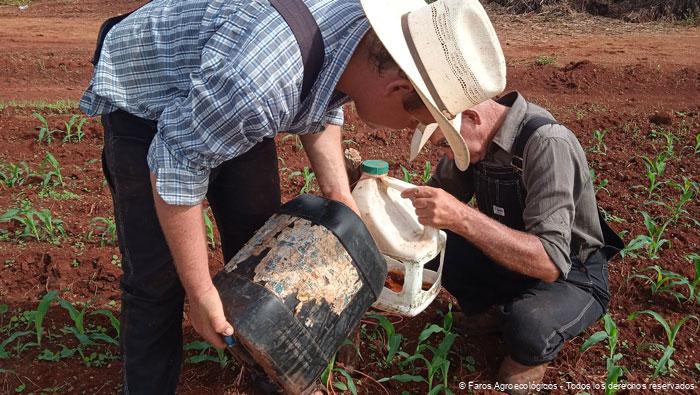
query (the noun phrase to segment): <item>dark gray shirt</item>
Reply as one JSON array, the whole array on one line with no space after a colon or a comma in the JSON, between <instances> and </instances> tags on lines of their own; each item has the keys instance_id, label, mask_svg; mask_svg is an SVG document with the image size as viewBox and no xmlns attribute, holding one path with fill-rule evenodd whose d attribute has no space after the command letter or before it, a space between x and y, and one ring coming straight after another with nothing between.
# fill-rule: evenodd
<instances>
[{"instance_id":1,"label":"dark gray shirt","mask_svg":"<svg viewBox=\"0 0 700 395\"><path fill-rule=\"evenodd\" d=\"M585 154L575 135L566 127L555 124L542 126L532 135L524 149L523 162L523 184L527 192L523 217L525 231L539 237L548 255L566 278L571 267L571 256L585 262L589 255L604 245L598 214L597 205ZM555 119L547 110L526 101L518 92L512 92L497 101L510 107L504 122L487 149L487 154L483 161L492 165L507 167L511 166L513 142L527 121L537 115ZM474 188L456 167L453 160L443 157L429 184L444 189L466 203L473 197Z\"/></svg>"}]
</instances>

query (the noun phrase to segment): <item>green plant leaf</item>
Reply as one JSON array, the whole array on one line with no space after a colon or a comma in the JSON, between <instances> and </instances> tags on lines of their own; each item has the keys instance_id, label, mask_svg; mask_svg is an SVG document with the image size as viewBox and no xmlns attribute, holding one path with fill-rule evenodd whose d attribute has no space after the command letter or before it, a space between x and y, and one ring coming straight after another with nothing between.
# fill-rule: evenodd
<instances>
[{"instance_id":1,"label":"green plant leaf","mask_svg":"<svg viewBox=\"0 0 700 395\"><path fill-rule=\"evenodd\" d=\"M655 370L652 378L656 378L663 372L667 372L670 370L668 365L671 357L675 350L672 346L667 346L664 350L662 357L657 361Z\"/></svg>"},{"instance_id":2,"label":"green plant leaf","mask_svg":"<svg viewBox=\"0 0 700 395\"><path fill-rule=\"evenodd\" d=\"M378 380L378 382L384 382L389 380L393 380L401 382L426 382L427 384L427 380L421 376L406 374L398 374L400 375L395 375L388 378L383 378Z\"/></svg>"},{"instance_id":3,"label":"green plant leaf","mask_svg":"<svg viewBox=\"0 0 700 395\"><path fill-rule=\"evenodd\" d=\"M347 382L347 389L349 389L353 395L357 395L357 389L355 385L354 381L351 375L344 369L338 369L335 371L337 371L345 377Z\"/></svg>"},{"instance_id":4,"label":"green plant leaf","mask_svg":"<svg viewBox=\"0 0 700 395\"><path fill-rule=\"evenodd\" d=\"M34 319L37 341L38 345L41 346L41 342L43 334L43 322L46 314L52 301L57 297L58 293L55 289L46 293L41 299L36 311L36 315Z\"/></svg>"},{"instance_id":5,"label":"green plant leaf","mask_svg":"<svg viewBox=\"0 0 700 395\"><path fill-rule=\"evenodd\" d=\"M607 333L604 331L599 331L590 336L582 345L580 349L581 353L585 351L592 346L604 340L608 337Z\"/></svg>"},{"instance_id":6,"label":"green plant leaf","mask_svg":"<svg viewBox=\"0 0 700 395\"><path fill-rule=\"evenodd\" d=\"M423 342L429 338L432 334L437 333L443 332L443 328L435 324L431 324L428 328L424 329L420 334L418 338L418 342L419 344Z\"/></svg>"}]
</instances>

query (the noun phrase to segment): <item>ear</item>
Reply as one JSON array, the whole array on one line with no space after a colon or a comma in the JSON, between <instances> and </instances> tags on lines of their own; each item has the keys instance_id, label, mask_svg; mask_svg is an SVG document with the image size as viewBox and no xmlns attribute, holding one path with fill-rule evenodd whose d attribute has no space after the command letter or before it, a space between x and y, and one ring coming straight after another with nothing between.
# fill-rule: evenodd
<instances>
[{"instance_id":1,"label":"ear","mask_svg":"<svg viewBox=\"0 0 700 395\"><path fill-rule=\"evenodd\" d=\"M384 91L385 96L391 96L397 94L401 96L414 90L412 83L408 79L397 76L386 82L385 86Z\"/></svg>"},{"instance_id":2,"label":"ear","mask_svg":"<svg viewBox=\"0 0 700 395\"><path fill-rule=\"evenodd\" d=\"M481 125L481 119L479 113L471 109L466 110L462 112L462 118L464 122L465 118L469 120L472 124L477 125Z\"/></svg>"}]
</instances>

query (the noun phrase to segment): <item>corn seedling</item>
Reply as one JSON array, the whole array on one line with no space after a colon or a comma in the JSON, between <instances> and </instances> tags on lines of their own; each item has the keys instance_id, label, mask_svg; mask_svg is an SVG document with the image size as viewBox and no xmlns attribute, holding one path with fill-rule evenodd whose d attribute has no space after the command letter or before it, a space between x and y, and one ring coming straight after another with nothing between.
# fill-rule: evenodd
<instances>
[{"instance_id":1,"label":"corn seedling","mask_svg":"<svg viewBox=\"0 0 700 395\"><path fill-rule=\"evenodd\" d=\"M20 238L33 238L38 241L46 240L55 244L60 242L60 238L66 234L63 228L63 221L52 216L51 212L47 209L37 211L31 207L31 202L25 200L21 204L21 208L12 208L5 212L0 218L0 223L5 222L16 222L23 226L22 232L16 231L16 236Z\"/></svg>"},{"instance_id":2,"label":"corn seedling","mask_svg":"<svg viewBox=\"0 0 700 395\"><path fill-rule=\"evenodd\" d=\"M50 210L46 209L42 209L41 211L36 211L36 215L40 220L43 227L43 231L46 236L48 241L54 244L60 244L61 237L65 237L65 231L63 227L63 220L56 218L54 218Z\"/></svg>"},{"instance_id":3,"label":"corn seedling","mask_svg":"<svg viewBox=\"0 0 700 395\"><path fill-rule=\"evenodd\" d=\"M24 227L22 233L16 232L17 236L21 238L33 238L38 241L40 240L39 229L38 224L35 219L35 210L31 208L31 202L26 200L21 203L21 207L17 208L12 208L6 211L0 218L0 223L5 222L10 222L15 221Z\"/></svg>"},{"instance_id":4,"label":"corn seedling","mask_svg":"<svg viewBox=\"0 0 700 395\"><path fill-rule=\"evenodd\" d=\"M116 245L116 225L115 220L111 217L94 217L90 222L89 227L90 229L87 235L88 242L98 242L101 247L109 245Z\"/></svg>"},{"instance_id":5,"label":"corn seedling","mask_svg":"<svg viewBox=\"0 0 700 395\"><path fill-rule=\"evenodd\" d=\"M662 238L665 231L671 220L669 219L662 223L657 223L647 212L642 212L647 233L646 235L639 235L630 241L621 252L622 257L629 255L633 257L636 256L634 251L639 249L646 248L649 259L657 259L659 251L666 244L670 241Z\"/></svg>"},{"instance_id":6,"label":"corn seedling","mask_svg":"<svg viewBox=\"0 0 700 395\"><path fill-rule=\"evenodd\" d=\"M291 179L291 178L300 176L303 177L304 183L299 193L300 195L306 193L310 192L313 188L313 183L315 179L315 175L313 171L306 165L302 171L295 171L289 174L288 178Z\"/></svg>"},{"instance_id":7,"label":"corn seedling","mask_svg":"<svg viewBox=\"0 0 700 395\"><path fill-rule=\"evenodd\" d=\"M681 193L677 201L674 205L664 204L671 212L671 218L672 222L677 222L683 214L687 214L685 207L687 203L692 201L697 196L700 189L697 182L695 182L686 177L683 177L683 184L672 182L669 184L675 189ZM700 224L696 220L696 225L700 226Z\"/></svg>"},{"instance_id":8,"label":"corn seedling","mask_svg":"<svg viewBox=\"0 0 700 395\"><path fill-rule=\"evenodd\" d=\"M400 164L400 168L402 172L402 180L407 183L411 183L414 178L417 177L417 174L409 171L407 168Z\"/></svg>"},{"instance_id":9,"label":"corn seedling","mask_svg":"<svg viewBox=\"0 0 700 395\"><path fill-rule=\"evenodd\" d=\"M699 133L695 135L695 143L693 147L693 151L695 155L699 154L700 152L700 133Z\"/></svg>"},{"instance_id":10,"label":"corn seedling","mask_svg":"<svg viewBox=\"0 0 700 395\"><path fill-rule=\"evenodd\" d=\"M39 127L39 131L38 142L40 143L44 142L48 144L52 143L54 139L53 135L60 131L50 128L46 119L44 116L36 112L33 112L32 115L42 123Z\"/></svg>"},{"instance_id":11,"label":"corn seedling","mask_svg":"<svg viewBox=\"0 0 700 395\"><path fill-rule=\"evenodd\" d=\"M424 165L423 172L421 180L422 180L423 184L427 184L430 179L432 175L432 171L431 166L432 168L431 162L426 160Z\"/></svg>"},{"instance_id":12,"label":"corn seedling","mask_svg":"<svg viewBox=\"0 0 700 395\"><path fill-rule=\"evenodd\" d=\"M601 190L602 190L606 191L610 196L610 191L605 187L608 185L609 181L608 179L604 179L600 181L597 180L597 176L594 169L593 168L589 168L590 178L596 194Z\"/></svg>"},{"instance_id":13,"label":"corn seedling","mask_svg":"<svg viewBox=\"0 0 700 395\"><path fill-rule=\"evenodd\" d=\"M669 374L673 373L673 367L675 363L671 358L675 350L674 345L676 337L680 329L688 320L693 319L700 324L700 320L694 315L687 315L674 324L668 322L658 313L652 310L635 311L627 318L634 321L639 315L644 314L648 315L654 318L663 328L667 338L667 342L665 345L660 343L644 343L640 344L639 349L646 348L651 348L663 351L662 355L658 360L650 359L649 361L654 370L652 380L663 374Z\"/></svg>"},{"instance_id":14,"label":"corn seedling","mask_svg":"<svg viewBox=\"0 0 700 395\"><path fill-rule=\"evenodd\" d=\"M607 147L604 141L605 135L607 134L607 130L596 129L593 133L594 142L594 146L590 150L591 152L606 155Z\"/></svg>"},{"instance_id":15,"label":"corn seedling","mask_svg":"<svg viewBox=\"0 0 700 395\"><path fill-rule=\"evenodd\" d=\"M449 371L450 363L448 356L457 335L451 331L453 319L451 310L444 316L442 327L436 324L432 324L428 326L420 333L417 346L415 352L411 355L400 350L398 354L403 360L398 364L403 367L413 366L418 362L422 362L427 369L426 376L414 374L400 374L378 380L380 382L391 380L402 382L425 382L428 386L428 394L432 395L437 394L441 391L447 394L454 394L448 387ZM437 347L431 345L426 341L434 334L443 334L442 340ZM430 352L431 356L430 360L424 353ZM440 383L434 384L436 378Z\"/></svg>"},{"instance_id":16,"label":"corn seedling","mask_svg":"<svg viewBox=\"0 0 700 395\"><path fill-rule=\"evenodd\" d=\"M384 316L380 314L369 314L368 317L377 321L378 327L383 329L383 333L377 329L377 333L381 342L380 343L386 353L383 363L384 367L390 365L400 350L401 343L403 339L402 335L395 332L395 329L392 323Z\"/></svg>"},{"instance_id":17,"label":"corn seedling","mask_svg":"<svg viewBox=\"0 0 700 395\"><path fill-rule=\"evenodd\" d=\"M686 260L687 260L693 264L695 272L694 277L691 283L692 290L695 295L695 299L694 302L700 304L700 255L696 253L692 253L685 256Z\"/></svg>"},{"instance_id":18,"label":"corn seedling","mask_svg":"<svg viewBox=\"0 0 700 395\"><path fill-rule=\"evenodd\" d=\"M24 185L31 173L26 162L20 162L18 163L4 163L0 164L0 185L12 188L12 187Z\"/></svg>"},{"instance_id":19,"label":"corn seedling","mask_svg":"<svg viewBox=\"0 0 700 395\"><path fill-rule=\"evenodd\" d=\"M342 367L335 364L337 353L332 356L320 378L321 382L328 388L331 384L335 388L342 391L350 391L353 395L357 395L357 389L353 378L347 370ZM341 346L348 345L356 347L350 340L346 339ZM337 378L336 378L338 374L345 378L345 383ZM359 349L356 348L358 353L359 355Z\"/></svg>"},{"instance_id":20,"label":"corn seedling","mask_svg":"<svg viewBox=\"0 0 700 395\"><path fill-rule=\"evenodd\" d=\"M85 319L90 305L86 303L79 311L72 303L59 297L58 302L68 313L73 322L73 326L63 328L62 332L73 335L79 342L78 346L72 350L73 352L77 351L86 366L102 366L112 360L117 359L109 350L102 352L95 351L91 352L86 351L88 347L97 345L97 341L114 346L118 346L119 326L119 322L113 314L106 310L98 310L88 315L102 315L108 318L112 327L116 330L117 334L116 338L107 334L105 329L99 326L87 325ZM71 350L60 351L67 355Z\"/></svg>"},{"instance_id":21,"label":"corn seedling","mask_svg":"<svg viewBox=\"0 0 700 395\"><path fill-rule=\"evenodd\" d=\"M667 158L665 153L659 153L653 160L645 156L642 157L646 170L646 175L649 182L648 193L649 198L652 197L657 188L658 188L665 183L660 181L660 179L663 175L665 171L666 164Z\"/></svg>"},{"instance_id":22,"label":"corn seedling","mask_svg":"<svg viewBox=\"0 0 700 395\"><path fill-rule=\"evenodd\" d=\"M658 129L660 130L655 130L655 129L651 131L651 136L655 138L658 137L662 137L665 142L665 149L666 147L665 153L666 157L670 158L674 158L674 144L678 139L670 130L666 130L662 128Z\"/></svg>"},{"instance_id":23,"label":"corn seedling","mask_svg":"<svg viewBox=\"0 0 700 395\"><path fill-rule=\"evenodd\" d=\"M73 114L68 122L64 122L65 126L65 134L62 140L63 143L74 141L79 143L84 137L84 133L82 129L84 125L89 119L77 114Z\"/></svg>"},{"instance_id":24,"label":"corn seedling","mask_svg":"<svg viewBox=\"0 0 700 395\"><path fill-rule=\"evenodd\" d=\"M650 285L651 296L667 293L675 297L679 302L682 300L695 300L695 290L691 282L686 276L664 269L657 265L645 267L642 272L649 272L653 273L649 275L643 274L635 274L628 277L628 279L638 278ZM688 288L688 297L674 289L678 286L684 286Z\"/></svg>"},{"instance_id":25,"label":"corn seedling","mask_svg":"<svg viewBox=\"0 0 700 395\"><path fill-rule=\"evenodd\" d=\"M204 362L213 362L218 364L222 368L226 367L231 361L224 349L217 349L205 341L194 341L187 344L182 348L186 351L197 351L198 353L187 358L186 361L193 364L196 364ZM211 350L215 350L215 355L212 354Z\"/></svg>"},{"instance_id":26,"label":"corn seedling","mask_svg":"<svg viewBox=\"0 0 700 395\"><path fill-rule=\"evenodd\" d=\"M58 161L51 153L47 153L39 167L39 173L33 174L42 180L42 186L45 188L50 187L63 187L64 184L61 172L61 167Z\"/></svg>"},{"instance_id":27,"label":"corn seedling","mask_svg":"<svg viewBox=\"0 0 700 395\"><path fill-rule=\"evenodd\" d=\"M582 353L594 345L604 340L607 341L608 354L606 358L607 373L605 387L605 394L609 395L617 392L616 385L621 377L627 370L624 366L618 365L623 356L621 353L617 353L616 349L618 342L618 327L609 314L605 314L602 318L604 325L604 330L595 333L588 338L583 344L580 349Z\"/></svg>"}]
</instances>

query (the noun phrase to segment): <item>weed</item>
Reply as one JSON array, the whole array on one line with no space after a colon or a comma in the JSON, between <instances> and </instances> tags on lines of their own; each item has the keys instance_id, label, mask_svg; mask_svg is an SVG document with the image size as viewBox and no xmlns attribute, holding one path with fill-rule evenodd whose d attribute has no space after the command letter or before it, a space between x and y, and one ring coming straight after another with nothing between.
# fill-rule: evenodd
<instances>
[{"instance_id":1,"label":"weed","mask_svg":"<svg viewBox=\"0 0 700 395\"><path fill-rule=\"evenodd\" d=\"M187 344L182 349L186 351L198 351L198 354L191 356L186 359L187 362L194 364L205 362L213 362L218 363L221 368L226 367L231 361L224 349L219 349L215 348L206 341L194 341ZM215 355L211 354L211 350L215 350Z\"/></svg>"},{"instance_id":2,"label":"weed","mask_svg":"<svg viewBox=\"0 0 700 395\"><path fill-rule=\"evenodd\" d=\"M700 133L697 133L695 136L695 142L693 147L693 151L695 155L699 154L700 152Z\"/></svg>"},{"instance_id":3,"label":"weed","mask_svg":"<svg viewBox=\"0 0 700 395\"><path fill-rule=\"evenodd\" d=\"M289 174L288 178L291 179L291 178L300 176L303 177L304 184L299 192L300 195L305 193L309 193L313 188L313 183L315 179L315 175L313 171L306 165L302 171L295 171Z\"/></svg>"},{"instance_id":4,"label":"weed","mask_svg":"<svg viewBox=\"0 0 700 395\"><path fill-rule=\"evenodd\" d=\"M26 388L26 385L15 371L7 369L1 368L0 369L0 373L5 374L10 374L14 375L16 379L21 383L15 387L14 391L15 393L19 393L23 392Z\"/></svg>"},{"instance_id":5,"label":"weed","mask_svg":"<svg viewBox=\"0 0 700 395\"><path fill-rule=\"evenodd\" d=\"M293 142L293 146L297 151L301 151L303 148L303 144L299 135L295 134L287 134L280 140L282 144L283 143L291 139Z\"/></svg>"},{"instance_id":6,"label":"weed","mask_svg":"<svg viewBox=\"0 0 700 395\"><path fill-rule=\"evenodd\" d=\"M101 247L109 245L116 245L117 236L116 235L116 225L115 220L111 217L94 217L90 222L89 227L90 229L87 235L87 240L91 242L98 242Z\"/></svg>"},{"instance_id":7,"label":"weed","mask_svg":"<svg viewBox=\"0 0 700 395\"><path fill-rule=\"evenodd\" d=\"M666 153L660 153L653 159L651 159L646 156L642 156L643 161L646 169L646 175L649 182L648 193L649 198L651 198L656 190L658 188L666 182L660 182L660 178L664 175L667 160Z\"/></svg>"},{"instance_id":8,"label":"weed","mask_svg":"<svg viewBox=\"0 0 700 395\"><path fill-rule=\"evenodd\" d=\"M38 111L50 111L60 113L65 113L79 108L79 103L74 100L68 100L62 99L54 102L49 102L41 100L22 101L12 100L5 102L0 102L0 109L5 107L23 109L32 109ZM4 0L0 0L1 4ZM16 0L20 2L24 0Z\"/></svg>"},{"instance_id":9,"label":"weed","mask_svg":"<svg viewBox=\"0 0 700 395\"><path fill-rule=\"evenodd\" d=\"M630 241L621 252L622 257L629 255L635 257L634 251L642 248L646 248L649 259L658 259L658 253L663 246L670 241L662 238L665 231L671 220L669 219L662 223L657 224L657 223L647 212L642 212L647 233L646 235L639 235Z\"/></svg>"},{"instance_id":10,"label":"weed","mask_svg":"<svg viewBox=\"0 0 700 395\"><path fill-rule=\"evenodd\" d=\"M660 343L643 343L637 348L652 348L662 350L663 354L658 360L650 359L649 361L654 369L652 380L663 374L669 374L673 373L673 367L675 363L671 358L675 350L674 343L677 335L680 329L688 320L693 319L700 324L700 320L694 315L687 315L674 324L668 322L658 313L652 310L634 311L627 319L632 320L636 319L639 315L644 314L648 315L654 318L663 328L667 338L667 342L665 345Z\"/></svg>"},{"instance_id":11,"label":"weed","mask_svg":"<svg viewBox=\"0 0 700 395\"><path fill-rule=\"evenodd\" d=\"M71 116L70 121L64 122L65 128L65 134L62 140L63 143L74 141L79 143L84 137L84 133L82 129L84 125L89 119L82 116L83 115L75 114Z\"/></svg>"},{"instance_id":12,"label":"weed","mask_svg":"<svg viewBox=\"0 0 700 395\"><path fill-rule=\"evenodd\" d=\"M80 196L70 191L65 190L60 192L58 192L53 189L49 187L41 189L38 194L39 197L43 199L50 199L58 201L75 200L80 200L81 198Z\"/></svg>"},{"instance_id":13,"label":"weed","mask_svg":"<svg viewBox=\"0 0 700 395\"><path fill-rule=\"evenodd\" d=\"M594 146L590 148L590 152L597 153L602 155L606 155L607 147L604 141L605 136L608 132L607 129L603 130L597 129L593 131L593 136L595 144Z\"/></svg>"},{"instance_id":14,"label":"weed","mask_svg":"<svg viewBox=\"0 0 700 395\"><path fill-rule=\"evenodd\" d=\"M119 268L123 267L122 266L122 262L121 259L119 255L112 255L111 260L111 264Z\"/></svg>"},{"instance_id":15,"label":"weed","mask_svg":"<svg viewBox=\"0 0 700 395\"><path fill-rule=\"evenodd\" d=\"M22 161L18 163L4 163L0 164L0 185L12 188L12 187L24 185L31 173L27 164L27 163Z\"/></svg>"},{"instance_id":16,"label":"weed","mask_svg":"<svg viewBox=\"0 0 700 395\"><path fill-rule=\"evenodd\" d=\"M661 294L667 293L675 297L679 302L682 300L695 300L695 290L689 279L685 276L671 271L666 270L656 264L643 269L644 272L651 272L656 273L651 275L639 274L634 274L628 277L628 279L637 278L641 279L650 285L651 295L654 296ZM687 296L673 289L677 286L687 286L689 290L689 295Z\"/></svg>"},{"instance_id":17,"label":"weed","mask_svg":"<svg viewBox=\"0 0 700 395\"><path fill-rule=\"evenodd\" d=\"M211 208L207 207L206 209L203 209L203 218L205 226L207 239L210 249L215 250L216 248L216 242L213 222L210 217Z\"/></svg>"},{"instance_id":18,"label":"weed","mask_svg":"<svg viewBox=\"0 0 700 395\"><path fill-rule=\"evenodd\" d=\"M628 370L623 366L617 364L622 359L623 355L616 352L618 341L618 327L609 314L605 314L602 318L604 325L604 331L597 332L590 336L583 344L580 349L582 353L594 345L604 340L607 340L608 355L606 358L607 373L605 387L605 394L608 395L617 392L616 386L621 376Z\"/></svg>"},{"instance_id":19,"label":"weed","mask_svg":"<svg viewBox=\"0 0 700 395\"><path fill-rule=\"evenodd\" d=\"M539 55L536 60L535 63L540 66L546 65L553 64L556 62L556 57L552 55Z\"/></svg>"}]
</instances>

